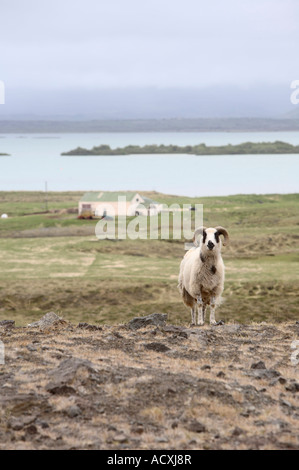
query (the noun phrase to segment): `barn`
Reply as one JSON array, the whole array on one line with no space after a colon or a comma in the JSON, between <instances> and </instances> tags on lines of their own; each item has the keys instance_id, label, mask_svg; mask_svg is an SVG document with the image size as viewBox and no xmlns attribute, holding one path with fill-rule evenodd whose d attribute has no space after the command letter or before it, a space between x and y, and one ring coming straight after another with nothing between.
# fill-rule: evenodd
<instances>
[{"instance_id":1,"label":"barn","mask_svg":"<svg viewBox=\"0 0 299 470\"><path fill-rule=\"evenodd\" d=\"M153 215L158 214L162 209L162 204L138 193L130 192L86 192L79 202L78 213L79 211L79 216L85 213L89 213L93 216L97 217L108 216L116 216Z\"/></svg>"}]
</instances>

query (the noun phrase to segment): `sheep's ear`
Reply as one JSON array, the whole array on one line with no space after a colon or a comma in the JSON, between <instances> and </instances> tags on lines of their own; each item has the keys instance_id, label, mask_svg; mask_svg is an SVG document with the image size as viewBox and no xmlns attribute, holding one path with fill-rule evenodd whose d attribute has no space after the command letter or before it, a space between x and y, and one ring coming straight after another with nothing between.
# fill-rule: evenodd
<instances>
[{"instance_id":1,"label":"sheep's ear","mask_svg":"<svg viewBox=\"0 0 299 470\"><path fill-rule=\"evenodd\" d=\"M229 240L229 236L227 230L224 228L220 226L218 226L214 228L216 229L214 230L217 230L219 234L224 236L223 246L224 244L224 246L228 244Z\"/></svg>"},{"instance_id":2,"label":"sheep's ear","mask_svg":"<svg viewBox=\"0 0 299 470\"><path fill-rule=\"evenodd\" d=\"M198 245L198 239L197 241L198 236L203 234L203 233L206 229L206 227L201 226L203 227L199 227L194 231L193 240L194 243L197 247Z\"/></svg>"}]
</instances>

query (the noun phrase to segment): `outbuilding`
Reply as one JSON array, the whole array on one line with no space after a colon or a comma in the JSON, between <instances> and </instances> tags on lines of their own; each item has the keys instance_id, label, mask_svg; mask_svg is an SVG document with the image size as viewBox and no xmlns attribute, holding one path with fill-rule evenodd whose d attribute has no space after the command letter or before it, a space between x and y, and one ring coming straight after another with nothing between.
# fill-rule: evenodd
<instances>
[{"instance_id":1,"label":"outbuilding","mask_svg":"<svg viewBox=\"0 0 299 470\"><path fill-rule=\"evenodd\" d=\"M88 213L92 216L100 217L107 216L116 216L157 215L162 209L162 204L149 198L133 192L86 192L79 202L79 209L78 207L79 216Z\"/></svg>"}]
</instances>

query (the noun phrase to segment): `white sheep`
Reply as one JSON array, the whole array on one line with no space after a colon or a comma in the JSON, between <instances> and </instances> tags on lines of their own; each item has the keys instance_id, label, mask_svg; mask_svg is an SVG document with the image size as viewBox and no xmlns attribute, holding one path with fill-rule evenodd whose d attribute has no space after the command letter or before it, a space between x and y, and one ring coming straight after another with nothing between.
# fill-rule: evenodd
<instances>
[{"instance_id":1,"label":"white sheep","mask_svg":"<svg viewBox=\"0 0 299 470\"><path fill-rule=\"evenodd\" d=\"M225 269L221 254L222 243L219 235L224 235L224 240L223 245L226 245L229 239L227 230L219 226L214 228L198 227L194 233L193 240L196 246L191 248L185 255L180 265L179 282L178 287L182 296L184 303L191 308L191 324L196 325L196 305L198 309L198 325L204 325L206 307L210 304L210 324L217 324L215 317L215 310L217 305L219 305L224 286L224 281ZM197 239L199 235L202 235L199 244Z\"/></svg>"}]
</instances>

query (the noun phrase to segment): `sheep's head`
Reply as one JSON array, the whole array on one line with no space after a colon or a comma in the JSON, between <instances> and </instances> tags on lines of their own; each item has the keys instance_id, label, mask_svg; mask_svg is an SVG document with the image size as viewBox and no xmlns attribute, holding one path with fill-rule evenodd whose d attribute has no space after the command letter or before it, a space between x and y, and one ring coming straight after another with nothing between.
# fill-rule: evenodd
<instances>
[{"instance_id":1,"label":"sheep's head","mask_svg":"<svg viewBox=\"0 0 299 470\"><path fill-rule=\"evenodd\" d=\"M223 235L224 238L223 245L227 244L229 240L228 232L222 226L218 226L214 228L199 227L195 230L193 238L194 243L198 246L198 238L201 234L201 244L202 250L204 250L207 254L215 252L220 251L222 244L220 236Z\"/></svg>"}]
</instances>

